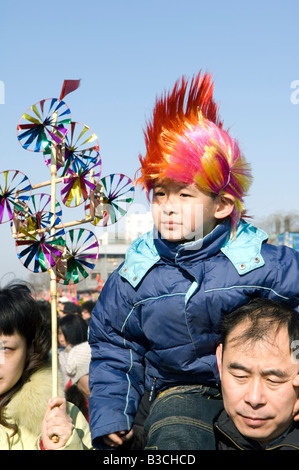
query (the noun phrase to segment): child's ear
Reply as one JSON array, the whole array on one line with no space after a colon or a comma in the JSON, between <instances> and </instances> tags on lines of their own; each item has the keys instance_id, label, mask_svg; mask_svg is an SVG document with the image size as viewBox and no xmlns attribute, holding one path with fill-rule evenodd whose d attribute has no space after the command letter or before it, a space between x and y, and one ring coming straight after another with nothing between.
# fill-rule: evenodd
<instances>
[{"instance_id":1,"label":"child's ear","mask_svg":"<svg viewBox=\"0 0 299 470\"><path fill-rule=\"evenodd\" d=\"M225 195L218 196L218 199L214 216L217 219L223 219L231 215L235 205L235 199L232 195L228 194L223 194Z\"/></svg>"}]
</instances>

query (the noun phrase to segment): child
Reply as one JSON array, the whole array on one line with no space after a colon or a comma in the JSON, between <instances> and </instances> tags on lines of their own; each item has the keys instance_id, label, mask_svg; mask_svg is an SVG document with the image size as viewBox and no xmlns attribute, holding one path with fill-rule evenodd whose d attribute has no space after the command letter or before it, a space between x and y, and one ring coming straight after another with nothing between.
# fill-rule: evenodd
<instances>
[{"instance_id":1,"label":"child","mask_svg":"<svg viewBox=\"0 0 299 470\"><path fill-rule=\"evenodd\" d=\"M91 448L91 443L88 423L78 409L60 397L51 398L52 373L47 361L51 345L51 338L48 327L44 321L38 305L31 295L29 288L22 284L16 284L0 289L0 450L54 450L58 449L75 450L86 450ZM58 442L53 442L52 435L58 436Z\"/></svg>"},{"instance_id":2,"label":"child","mask_svg":"<svg viewBox=\"0 0 299 470\"><path fill-rule=\"evenodd\" d=\"M242 220L244 213L243 200L251 184L251 173L236 141L224 130L212 95L213 87L210 76L199 73L189 84L184 78L176 83L174 89L156 102L152 120L145 133L146 155L141 160L141 175L136 182L144 187L148 195L152 192L152 210L155 229L134 241L128 250L125 261L110 277L105 284L92 315L89 338L92 350L90 374L90 424L93 443L98 448L119 446L132 436L132 424L140 399L144 393L150 391L151 409L146 425L148 436L147 448L162 449L214 449L213 420L223 406L218 387L219 379L215 354L221 320L224 314L245 303L252 297L280 298L294 306L299 303L298 269L299 254L288 247L275 247L266 243L267 234Z\"/></svg>"}]
</instances>

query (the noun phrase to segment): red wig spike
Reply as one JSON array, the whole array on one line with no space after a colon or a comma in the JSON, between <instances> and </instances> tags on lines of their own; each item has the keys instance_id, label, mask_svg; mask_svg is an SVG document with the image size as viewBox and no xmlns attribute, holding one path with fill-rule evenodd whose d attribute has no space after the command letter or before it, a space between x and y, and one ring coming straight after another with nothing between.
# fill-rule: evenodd
<instances>
[{"instance_id":1,"label":"red wig spike","mask_svg":"<svg viewBox=\"0 0 299 470\"><path fill-rule=\"evenodd\" d=\"M217 106L213 99L213 84L211 81L211 75L207 74L202 75L200 71L191 81L187 96L187 89L188 83L184 76L176 82L172 91L156 100L156 102L153 113L152 121L148 123L144 132L146 148L146 153L145 157L139 156L141 166L140 170L141 176L136 180L136 184L140 184L149 192L155 179L162 177L161 170L166 157L167 151L171 145L171 134L178 135L183 133L187 126L198 122L198 115L200 114L205 118L214 123L221 128L223 123L219 119Z\"/></svg>"},{"instance_id":2,"label":"red wig spike","mask_svg":"<svg viewBox=\"0 0 299 470\"><path fill-rule=\"evenodd\" d=\"M231 194L236 202L231 217L234 227L243 212L243 199L251 184L251 170L240 150L237 141L231 138L228 132L223 129L223 124L218 115L218 109L213 99L213 85L210 75L198 73L191 81L188 89L188 83L184 77L176 83L172 91L157 99L151 123L147 125L145 132L146 153L145 157L139 156L141 165L139 178L135 181L144 187L148 195L157 179L169 179L189 184L196 184L199 189L218 195Z\"/></svg>"}]
</instances>

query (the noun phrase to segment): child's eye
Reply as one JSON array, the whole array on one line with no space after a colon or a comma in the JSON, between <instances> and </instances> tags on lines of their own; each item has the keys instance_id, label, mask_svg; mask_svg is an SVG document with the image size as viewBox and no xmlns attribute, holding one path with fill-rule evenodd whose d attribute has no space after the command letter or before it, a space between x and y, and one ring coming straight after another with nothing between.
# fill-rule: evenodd
<instances>
[{"instance_id":1,"label":"child's eye","mask_svg":"<svg viewBox=\"0 0 299 470\"><path fill-rule=\"evenodd\" d=\"M183 197L192 197L191 194L185 193L181 193L180 196Z\"/></svg>"}]
</instances>

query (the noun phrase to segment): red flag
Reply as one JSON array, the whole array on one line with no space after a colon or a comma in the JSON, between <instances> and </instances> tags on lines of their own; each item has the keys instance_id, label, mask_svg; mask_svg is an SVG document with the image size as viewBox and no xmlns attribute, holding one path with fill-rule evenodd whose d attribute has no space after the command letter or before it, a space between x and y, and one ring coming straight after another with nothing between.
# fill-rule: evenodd
<instances>
[{"instance_id":1,"label":"red flag","mask_svg":"<svg viewBox=\"0 0 299 470\"><path fill-rule=\"evenodd\" d=\"M74 91L79 88L80 83L80 79L78 80L64 80L63 85L61 92L60 99L61 100L68 94Z\"/></svg>"}]
</instances>

